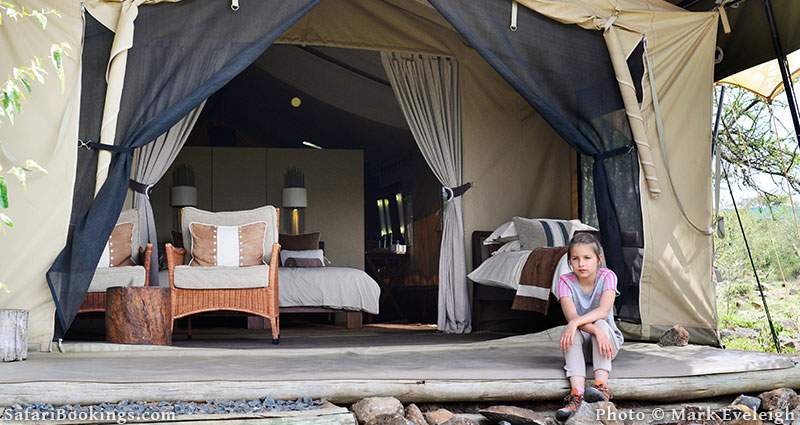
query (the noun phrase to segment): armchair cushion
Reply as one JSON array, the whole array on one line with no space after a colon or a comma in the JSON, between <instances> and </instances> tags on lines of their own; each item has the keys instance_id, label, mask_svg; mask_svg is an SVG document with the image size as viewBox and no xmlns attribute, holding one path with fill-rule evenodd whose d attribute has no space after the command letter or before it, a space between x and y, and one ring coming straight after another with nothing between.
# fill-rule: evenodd
<instances>
[{"instance_id":1,"label":"armchair cushion","mask_svg":"<svg viewBox=\"0 0 800 425\"><path fill-rule=\"evenodd\" d=\"M277 211L275 207L271 206L266 206L255 209L241 211L221 212L210 212L191 207L187 207L182 210L181 226L184 237L184 247L188 253L192 253L192 237L186 236L190 234L190 227L191 223L200 223L209 225L224 226L240 226L260 222L266 222L266 228L263 240L263 258L265 263L269 265L272 249L272 245L278 242L278 234ZM187 264L191 256L185 256L183 264Z\"/></svg>"},{"instance_id":2,"label":"armchair cushion","mask_svg":"<svg viewBox=\"0 0 800 425\"><path fill-rule=\"evenodd\" d=\"M190 230L192 241L192 248L190 266L210 267L221 266L234 266L245 267L266 264L264 260L264 240L266 233L266 222L257 222L239 226L219 226L207 224L195 223L190 223Z\"/></svg>"},{"instance_id":3,"label":"armchair cushion","mask_svg":"<svg viewBox=\"0 0 800 425\"><path fill-rule=\"evenodd\" d=\"M107 288L115 286L141 287L145 286L146 276L145 267L141 266L122 266L120 267L106 267L97 269L89 287L88 292L105 292Z\"/></svg>"},{"instance_id":4,"label":"armchair cushion","mask_svg":"<svg viewBox=\"0 0 800 425\"><path fill-rule=\"evenodd\" d=\"M268 287L269 265L260 265L248 267L227 266L207 267L196 267L185 265L178 265L174 271L174 287L182 289L227 289L260 288Z\"/></svg>"}]
</instances>

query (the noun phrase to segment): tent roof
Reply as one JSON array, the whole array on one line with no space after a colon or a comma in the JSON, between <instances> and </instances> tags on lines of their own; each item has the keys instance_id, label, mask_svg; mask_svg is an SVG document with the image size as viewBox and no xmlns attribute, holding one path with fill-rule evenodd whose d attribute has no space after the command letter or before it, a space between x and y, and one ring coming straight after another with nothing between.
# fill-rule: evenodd
<instances>
[{"instance_id":1,"label":"tent roof","mask_svg":"<svg viewBox=\"0 0 800 425\"><path fill-rule=\"evenodd\" d=\"M723 50L723 61L715 66L715 80L719 80L773 59L775 55L765 11L763 0L738 0L730 3L726 8L732 29L731 34L726 34L719 28L717 45ZM800 0L772 0L776 22L783 47L786 53L800 49L800 28L797 24L800 20ZM672 3L692 11L708 11L716 7L716 0L668 0Z\"/></svg>"}]
</instances>

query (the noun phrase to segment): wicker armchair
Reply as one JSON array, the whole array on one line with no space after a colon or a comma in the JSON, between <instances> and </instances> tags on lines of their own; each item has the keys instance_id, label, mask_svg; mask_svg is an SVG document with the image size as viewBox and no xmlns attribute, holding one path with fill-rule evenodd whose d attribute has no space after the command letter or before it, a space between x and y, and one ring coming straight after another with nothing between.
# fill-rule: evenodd
<instances>
[{"instance_id":1,"label":"wicker armchair","mask_svg":"<svg viewBox=\"0 0 800 425\"><path fill-rule=\"evenodd\" d=\"M270 322L273 344L278 344L280 339L278 270L280 263L278 237L279 210L271 206L267 206L247 211L214 213L188 207L183 209L181 222L186 249L173 247L170 243L166 245L166 252L170 286L173 320L173 326L176 319L203 312L216 311L235 311L263 317ZM264 246L265 266L245 267L199 267L189 266L192 238L189 229L190 223L199 223L226 226L249 224L255 221L266 221L267 225ZM205 282L191 282L196 276ZM191 337L191 325L188 336Z\"/></svg>"},{"instance_id":2,"label":"wicker armchair","mask_svg":"<svg viewBox=\"0 0 800 425\"><path fill-rule=\"evenodd\" d=\"M122 212L116 224L132 223L131 257L136 265L116 267L101 267L97 269L88 289L87 295L77 313L106 312L106 289L113 286L149 286L152 249L152 244L148 243L142 246L139 239L139 218L137 210L131 209Z\"/></svg>"}]
</instances>

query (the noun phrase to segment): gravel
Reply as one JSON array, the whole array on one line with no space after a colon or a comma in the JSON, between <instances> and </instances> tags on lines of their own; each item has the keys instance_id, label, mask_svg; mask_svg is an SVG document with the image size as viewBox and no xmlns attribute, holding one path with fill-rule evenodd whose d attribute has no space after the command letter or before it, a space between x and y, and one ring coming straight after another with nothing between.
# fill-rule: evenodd
<instances>
[{"instance_id":1,"label":"gravel","mask_svg":"<svg viewBox=\"0 0 800 425\"><path fill-rule=\"evenodd\" d=\"M203 402L181 401L168 401L152 402L124 400L117 403L105 403L90 405L71 404L58 406L46 403L15 404L8 407L5 414L26 413L40 413L61 411L68 412L85 412L96 411L120 414L134 414L138 416L160 412L173 412L177 415L237 414L298 411L318 409L322 407L324 400L305 397L294 400L276 400L268 396L262 399L240 400L219 399L209 400Z\"/></svg>"}]
</instances>

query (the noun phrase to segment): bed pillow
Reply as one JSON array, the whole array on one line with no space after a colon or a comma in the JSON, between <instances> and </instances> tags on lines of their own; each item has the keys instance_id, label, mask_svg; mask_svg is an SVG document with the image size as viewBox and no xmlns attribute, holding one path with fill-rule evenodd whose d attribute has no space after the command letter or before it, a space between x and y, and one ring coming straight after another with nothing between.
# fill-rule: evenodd
<instances>
[{"instance_id":1,"label":"bed pillow","mask_svg":"<svg viewBox=\"0 0 800 425\"><path fill-rule=\"evenodd\" d=\"M207 267L223 266L246 267L265 264L264 259L264 246L266 234L266 222L256 222L237 226L221 226L199 223L190 223L189 228L192 241L190 266Z\"/></svg>"},{"instance_id":2,"label":"bed pillow","mask_svg":"<svg viewBox=\"0 0 800 425\"><path fill-rule=\"evenodd\" d=\"M531 250L540 247L555 247L568 245L572 237L576 231L596 231L598 230L577 220L541 219L532 219L520 217L514 217L513 221L522 249L527 250Z\"/></svg>"},{"instance_id":3,"label":"bed pillow","mask_svg":"<svg viewBox=\"0 0 800 425\"><path fill-rule=\"evenodd\" d=\"M519 251L522 249L520 240L514 240L504 244L499 248L491 253L492 256L507 252Z\"/></svg>"},{"instance_id":4,"label":"bed pillow","mask_svg":"<svg viewBox=\"0 0 800 425\"><path fill-rule=\"evenodd\" d=\"M494 230L491 235L484 240L484 245L503 244L518 239L517 230L516 232L515 224L512 220L508 222L504 223Z\"/></svg>"},{"instance_id":5,"label":"bed pillow","mask_svg":"<svg viewBox=\"0 0 800 425\"><path fill-rule=\"evenodd\" d=\"M300 258L290 257L286 259L285 266L286 267L304 268L311 267L323 267L324 263L317 258Z\"/></svg>"},{"instance_id":6,"label":"bed pillow","mask_svg":"<svg viewBox=\"0 0 800 425\"><path fill-rule=\"evenodd\" d=\"M471 281L481 284L515 290L518 286L521 273L531 251L520 250L500 253L488 258L477 268L467 276Z\"/></svg>"},{"instance_id":7,"label":"bed pillow","mask_svg":"<svg viewBox=\"0 0 800 425\"><path fill-rule=\"evenodd\" d=\"M325 260L323 250L319 249L305 250L287 250L281 249L280 254L282 266L291 267L288 260L295 259L294 263L297 264L297 260L310 259L317 260L321 264L317 267L321 267L325 265Z\"/></svg>"},{"instance_id":8,"label":"bed pillow","mask_svg":"<svg viewBox=\"0 0 800 425\"><path fill-rule=\"evenodd\" d=\"M101 255L97 268L106 267L112 267L133 266L135 264L132 258L133 230L133 223L120 223L114 227Z\"/></svg>"},{"instance_id":9,"label":"bed pillow","mask_svg":"<svg viewBox=\"0 0 800 425\"><path fill-rule=\"evenodd\" d=\"M313 233L309 233L296 235L282 234L279 235L279 241L282 250L296 251L313 250L319 249L320 232L315 232Z\"/></svg>"}]
</instances>

